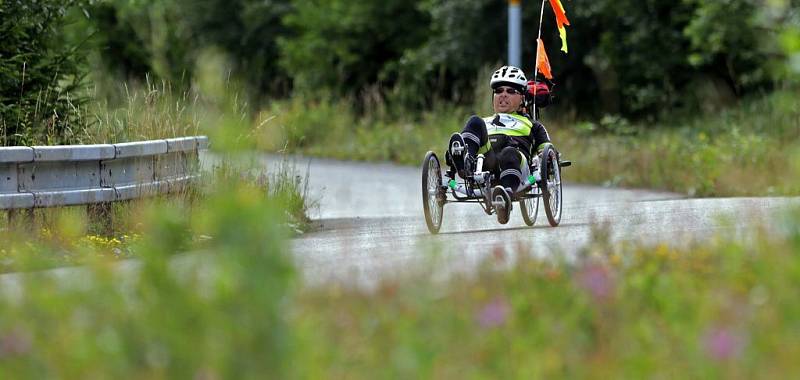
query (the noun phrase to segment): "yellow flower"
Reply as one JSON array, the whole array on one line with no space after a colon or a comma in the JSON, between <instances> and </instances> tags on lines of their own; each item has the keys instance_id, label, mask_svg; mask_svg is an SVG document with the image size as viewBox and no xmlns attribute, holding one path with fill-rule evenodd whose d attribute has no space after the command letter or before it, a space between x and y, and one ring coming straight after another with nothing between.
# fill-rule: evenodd
<instances>
[{"instance_id":1,"label":"yellow flower","mask_svg":"<svg viewBox=\"0 0 800 380\"><path fill-rule=\"evenodd\" d=\"M613 266L617 267L621 264L622 260L621 256L618 254L615 253L610 256L610 262Z\"/></svg>"},{"instance_id":2,"label":"yellow flower","mask_svg":"<svg viewBox=\"0 0 800 380\"><path fill-rule=\"evenodd\" d=\"M669 256L670 251L667 245L662 243L657 246L655 252L656 256L660 258L665 258Z\"/></svg>"}]
</instances>

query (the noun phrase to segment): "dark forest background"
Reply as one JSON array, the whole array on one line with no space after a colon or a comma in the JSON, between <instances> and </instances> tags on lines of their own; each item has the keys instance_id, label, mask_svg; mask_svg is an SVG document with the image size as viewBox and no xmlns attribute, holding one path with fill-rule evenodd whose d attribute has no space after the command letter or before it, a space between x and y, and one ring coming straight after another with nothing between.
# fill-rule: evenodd
<instances>
[{"instance_id":1,"label":"dark forest background","mask_svg":"<svg viewBox=\"0 0 800 380\"><path fill-rule=\"evenodd\" d=\"M469 104L474 101L477 82L506 59L507 2L498 0L413 0L356 1L338 0L182 0L38 1L0 0L0 117L6 143L22 130L74 128L69 111L98 98L119 103L119 83L164 82L179 90L192 87L199 59L209 50L222 53L230 64L229 78L242 84L249 105L258 107L274 99L329 97L352 99L357 112L368 98L405 113L429 109L439 104ZM548 3L543 24L543 37L554 70L558 108L580 120L612 114L632 119L657 120L677 112L690 113L706 108L729 105L752 94L762 94L787 84L791 47L797 46L800 0L766 2L757 0L595 0L586 2L563 1L572 25L568 28L569 54L559 52L560 41ZM532 75L540 2L524 1L523 6L523 69Z\"/></svg>"}]
</instances>

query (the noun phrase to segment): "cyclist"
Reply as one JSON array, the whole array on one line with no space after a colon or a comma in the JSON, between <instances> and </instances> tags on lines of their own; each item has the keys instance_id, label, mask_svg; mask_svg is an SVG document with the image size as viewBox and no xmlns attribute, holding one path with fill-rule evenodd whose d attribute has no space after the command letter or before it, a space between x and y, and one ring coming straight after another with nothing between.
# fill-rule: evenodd
<instances>
[{"instance_id":1,"label":"cyclist","mask_svg":"<svg viewBox=\"0 0 800 380\"><path fill-rule=\"evenodd\" d=\"M493 104L494 115L483 118L474 115L469 118L461 133L454 133L450 140L447 155L463 179L474 174L477 155L482 153L485 157L483 167L496 175L500 184L510 196L522 189L529 174L528 164L533 147L539 151L544 143L550 142L550 138L544 126L527 113L527 106L532 106L534 96L526 103L526 92L531 91L531 95L540 95L542 91L540 84L528 81L523 71L515 66L503 66L494 72L490 81L490 86L493 92ZM536 105L541 105L542 96L536 96ZM549 99L549 92L545 98Z\"/></svg>"}]
</instances>

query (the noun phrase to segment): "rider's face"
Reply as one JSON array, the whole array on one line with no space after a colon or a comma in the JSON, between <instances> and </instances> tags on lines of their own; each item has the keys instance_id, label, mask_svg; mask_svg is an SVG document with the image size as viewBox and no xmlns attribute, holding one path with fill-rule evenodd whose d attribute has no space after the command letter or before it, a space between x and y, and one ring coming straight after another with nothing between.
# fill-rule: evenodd
<instances>
[{"instance_id":1,"label":"rider's face","mask_svg":"<svg viewBox=\"0 0 800 380\"><path fill-rule=\"evenodd\" d=\"M522 102L522 94L511 87L501 86L494 90L493 101L493 108L496 113L511 113L516 111L519 109Z\"/></svg>"}]
</instances>

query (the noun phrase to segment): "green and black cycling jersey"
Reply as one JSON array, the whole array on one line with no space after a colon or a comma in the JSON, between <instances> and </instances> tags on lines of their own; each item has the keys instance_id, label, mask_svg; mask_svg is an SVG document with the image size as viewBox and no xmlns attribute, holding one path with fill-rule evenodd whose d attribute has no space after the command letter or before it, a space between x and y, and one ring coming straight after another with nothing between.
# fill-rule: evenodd
<instances>
[{"instance_id":1,"label":"green and black cycling jersey","mask_svg":"<svg viewBox=\"0 0 800 380\"><path fill-rule=\"evenodd\" d=\"M497 152L508 146L514 147L519 150L529 159L533 146L538 150L541 145L550 141L549 135L545 127L537 121L533 121L525 115L517 113L499 113L492 116L483 118L488 136L488 143L479 149L479 153L486 153L490 148Z\"/></svg>"}]
</instances>

